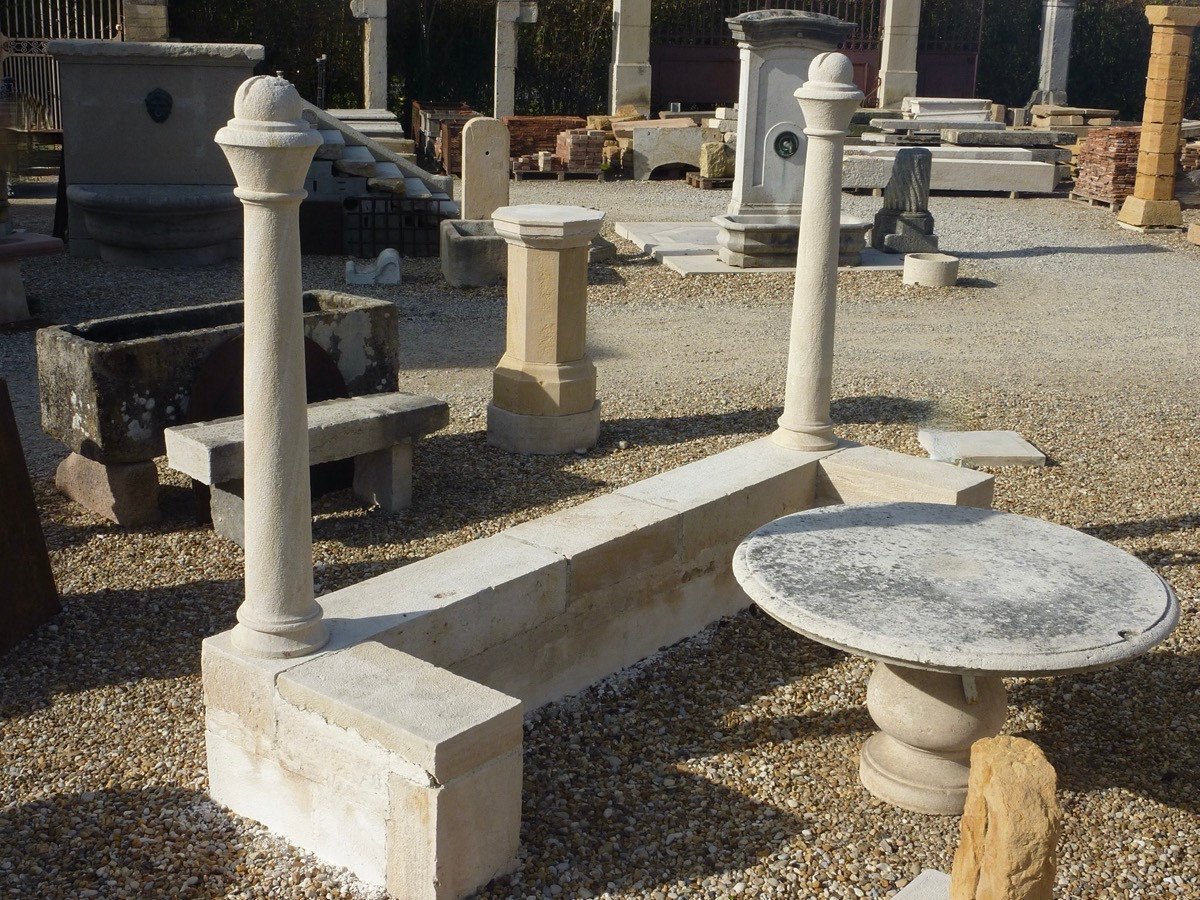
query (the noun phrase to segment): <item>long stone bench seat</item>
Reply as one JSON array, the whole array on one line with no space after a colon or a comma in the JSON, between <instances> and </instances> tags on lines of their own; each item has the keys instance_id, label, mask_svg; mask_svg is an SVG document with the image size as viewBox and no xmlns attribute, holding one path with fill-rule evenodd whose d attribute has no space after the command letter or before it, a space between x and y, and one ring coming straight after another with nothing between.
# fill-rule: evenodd
<instances>
[{"instance_id":1,"label":"long stone bench seat","mask_svg":"<svg viewBox=\"0 0 1200 900\"><path fill-rule=\"evenodd\" d=\"M449 424L449 404L433 397L396 392L331 400L308 405L309 465L354 458L354 494L363 502L395 513L410 507L412 494L412 442ZM244 537L243 487L244 463L244 424L241 415L207 422L170 427L164 433L169 467L212 487L211 509L216 532L242 546Z\"/></svg>"}]
</instances>

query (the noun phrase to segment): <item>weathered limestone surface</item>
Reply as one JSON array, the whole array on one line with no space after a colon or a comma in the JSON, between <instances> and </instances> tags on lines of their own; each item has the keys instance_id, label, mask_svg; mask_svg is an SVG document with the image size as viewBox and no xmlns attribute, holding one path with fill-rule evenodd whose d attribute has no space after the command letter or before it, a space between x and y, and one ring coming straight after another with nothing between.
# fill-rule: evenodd
<instances>
[{"instance_id":1,"label":"weathered limestone surface","mask_svg":"<svg viewBox=\"0 0 1200 900\"><path fill-rule=\"evenodd\" d=\"M969 466L1045 466L1046 456L1016 431L1000 430L974 431L943 431L938 429L920 428L918 432L918 441L933 459Z\"/></svg>"},{"instance_id":2,"label":"weathered limestone surface","mask_svg":"<svg viewBox=\"0 0 1200 900\"><path fill-rule=\"evenodd\" d=\"M493 216L497 232L508 244L508 304L506 350L495 371L493 381L493 400L489 407L488 441L515 452L554 454L592 446L598 437L600 408L596 396L596 369L586 349L586 310L589 244L599 231L604 213L577 207L532 205L500 208Z\"/></svg>"},{"instance_id":3,"label":"weathered limestone surface","mask_svg":"<svg viewBox=\"0 0 1200 900\"><path fill-rule=\"evenodd\" d=\"M388 108L387 33L387 0L350 0L351 13L356 18L364 20L363 44L364 102L366 109L382 110Z\"/></svg>"},{"instance_id":4,"label":"weathered limestone surface","mask_svg":"<svg viewBox=\"0 0 1200 900\"><path fill-rule=\"evenodd\" d=\"M168 0L124 0L121 8L123 31L123 39L128 42L143 42L166 41L169 35Z\"/></svg>"},{"instance_id":5,"label":"weathered limestone surface","mask_svg":"<svg viewBox=\"0 0 1200 900\"><path fill-rule=\"evenodd\" d=\"M498 119L515 114L516 69L518 52L517 27L519 23L531 24L537 21L538 10L536 0L497 0L496 8L493 117Z\"/></svg>"},{"instance_id":6,"label":"weathered limestone surface","mask_svg":"<svg viewBox=\"0 0 1200 900\"><path fill-rule=\"evenodd\" d=\"M462 190L461 203L462 219L469 221L489 220L495 210L508 205L510 193L510 137L508 128L499 119L478 117L468 121L462 132Z\"/></svg>"},{"instance_id":7,"label":"weathered limestone surface","mask_svg":"<svg viewBox=\"0 0 1200 900\"><path fill-rule=\"evenodd\" d=\"M733 178L735 173L735 151L731 145L723 141L704 143L701 148L699 164L700 175L707 178L720 179Z\"/></svg>"},{"instance_id":8,"label":"weathered limestone surface","mask_svg":"<svg viewBox=\"0 0 1200 900\"><path fill-rule=\"evenodd\" d=\"M1068 102L1067 86L1071 51L1074 16L1078 0L1043 0L1042 39L1040 55L1039 83L1029 102L1029 106L1046 104L1064 107Z\"/></svg>"},{"instance_id":9,"label":"weathered limestone surface","mask_svg":"<svg viewBox=\"0 0 1200 900\"><path fill-rule=\"evenodd\" d=\"M1062 814L1056 798L1056 773L1036 744L1022 738L1001 736L977 741L971 749L971 769L967 800L961 823L961 840L954 860L950 890L950 900L1052 900L1056 869L1056 853Z\"/></svg>"},{"instance_id":10,"label":"weathered limestone surface","mask_svg":"<svg viewBox=\"0 0 1200 900\"><path fill-rule=\"evenodd\" d=\"M611 70L610 109L614 115L623 108L632 107L643 115L649 115L651 99L650 33L651 29L651 0L613 0L613 61Z\"/></svg>"},{"instance_id":11,"label":"weathered limestone surface","mask_svg":"<svg viewBox=\"0 0 1200 900\"><path fill-rule=\"evenodd\" d=\"M633 177L638 180L649 180L655 170L663 166L698 166L701 149L704 139L703 129L696 127L646 127L632 129Z\"/></svg>"},{"instance_id":12,"label":"weathered limestone surface","mask_svg":"<svg viewBox=\"0 0 1200 900\"><path fill-rule=\"evenodd\" d=\"M879 81L879 105L884 108L898 108L905 97L916 95L918 76L916 65L918 49L921 12L921 0L888 0L884 5L883 37Z\"/></svg>"},{"instance_id":13,"label":"weathered limestone surface","mask_svg":"<svg viewBox=\"0 0 1200 900\"><path fill-rule=\"evenodd\" d=\"M895 154L891 177L885 189L883 207L875 216L872 232L872 245L875 249L895 253L929 253L938 250L938 238L934 231L934 218L928 209L929 195L932 173L932 153L924 148L902 148Z\"/></svg>"}]
</instances>

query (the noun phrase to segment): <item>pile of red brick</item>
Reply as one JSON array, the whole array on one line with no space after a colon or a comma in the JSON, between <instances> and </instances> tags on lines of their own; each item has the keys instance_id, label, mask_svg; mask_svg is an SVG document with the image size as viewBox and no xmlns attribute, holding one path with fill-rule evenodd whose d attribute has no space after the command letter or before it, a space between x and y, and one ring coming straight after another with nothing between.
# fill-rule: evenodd
<instances>
[{"instance_id":1,"label":"pile of red brick","mask_svg":"<svg viewBox=\"0 0 1200 900\"><path fill-rule=\"evenodd\" d=\"M518 173L541 172L559 172L567 170L565 164L556 156L547 151L540 151L535 153L521 155L513 159L513 171Z\"/></svg>"},{"instance_id":2,"label":"pile of red brick","mask_svg":"<svg viewBox=\"0 0 1200 900\"><path fill-rule=\"evenodd\" d=\"M506 116L502 120L510 130L511 152L512 156L521 156L543 151L555 152L558 134L565 130L583 128L587 122L580 117L562 116Z\"/></svg>"},{"instance_id":3,"label":"pile of red brick","mask_svg":"<svg viewBox=\"0 0 1200 900\"><path fill-rule=\"evenodd\" d=\"M440 132L435 142L434 150L435 156L445 174L461 175L462 161L462 133L469 118L443 118L440 123Z\"/></svg>"},{"instance_id":4,"label":"pile of red brick","mask_svg":"<svg viewBox=\"0 0 1200 900\"><path fill-rule=\"evenodd\" d=\"M578 172L599 172L602 166L605 131L584 128L565 131L558 134L555 155L567 171Z\"/></svg>"},{"instance_id":5,"label":"pile of red brick","mask_svg":"<svg viewBox=\"0 0 1200 900\"><path fill-rule=\"evenodd\" d=\"M1083 141L1079 154L1079 169L1075 184L1074 192L1082 197L1112 203L1120 203L1133 193L1136 179L1140 132L1139 127L1106 127L1093 129Z\"/></svg>"}]
</instances>

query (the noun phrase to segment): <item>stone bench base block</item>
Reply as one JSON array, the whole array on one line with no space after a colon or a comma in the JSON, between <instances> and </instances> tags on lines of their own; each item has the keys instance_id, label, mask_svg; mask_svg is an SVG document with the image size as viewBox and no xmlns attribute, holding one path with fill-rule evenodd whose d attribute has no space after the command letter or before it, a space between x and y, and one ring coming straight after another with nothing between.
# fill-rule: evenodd
<instances>
[{"instance_id":1,"label":"stone bench base block","mask_svg":"<svg viewBox=\"0 0 1200 900\"><path fill-rule=\"evenodd\" d=\"M31 317L18 261L14 260L0 261L0 324L23 321Z\"/></svg>"},{"instance_id":2,"label":"stone bench base block","mask_svg":"<svg viewBox=\"0 0 1200 900\"><path fill-rule=\"evenodd\" d=\"M151 461L122 464L102 464L72 452L58 467L55 480L59 490L69 498L97 515L121 525L135 527L158 522L161 516L158 506L159 486L155 464Z\"/></svg>"},{"instance_id":3,"label":"stone bench base block","mask_svg":"<svg viewBox=\"0 0 1200 900\"><path fill-rule=\"evenodd\" d=\"M536 416L513 413L489 403L487 415L488 443L514 453L540 455L559 455L592 448L597 443L600 429L600 400L591 409L582 413L562 416Z\"/></svg>"}]
</instances>

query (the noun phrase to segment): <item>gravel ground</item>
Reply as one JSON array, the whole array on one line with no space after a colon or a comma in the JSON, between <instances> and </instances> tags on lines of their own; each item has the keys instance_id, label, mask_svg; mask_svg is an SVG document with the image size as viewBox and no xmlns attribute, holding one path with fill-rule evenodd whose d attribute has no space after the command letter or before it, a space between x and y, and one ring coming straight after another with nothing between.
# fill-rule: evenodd
<instances>
[{"instance_id":1,"label":"gravel ground","mask_svg":"<svg viewBox=\"0 0 1200 900\"><path fill-rule=\"evenodd\" d=\"M1066 820L1058 893L1069 898L1200 897L1200 449L1196 429L1199 249L1175 237L1120 231L1106 213L1051 199L934 198L942 245L963 257L966 286L952 291L904 288L895 274L841 277L835 413L844 437L915 454L918 422L1017 429L1052 457L1046 469L997 471L997 506L1085 529L1138 555L1175 585L1185 609L1180 630L1145 659L1098 674L1009 682L1013 709L1005 730L1038 741L1058 768ZM885 897L923 867L949 868L957 822L901 813L874 801L856 783L856 751L872 728L863 705L868 664L796 637L749 611L579 696L537 712L528 721L523 846L519 870L482 891L480 897ZM241 552L192 523L185 482L164 469L166 520L153 530L124 532L64 503L48 478L64 451L39 433L31 333L0 334L0 375L10 381L65 608L59 620L0 659L0 890L16 897L374 897L349 875L323 866L206 800L198 645L203 636L229 627L241 595ZM325 592L769 432L781 392L791 285L788 275L681 279L620 244L618 261L593 268L589 325L607 423L598 448L583 457L516 459L486 446L482 433L491 370L503 346L503 292L447 290L433 260L406 261L405 286L368 292L395 301L402 314L403 387L448 398L453 423L418 449L414 509L396 517L357 509L344 494L318 500L315 533L319 591ZM36 312L50 322L236 297L241 269L232 265L183 274L118 269L65 257L24 264ZM664 184L522 183L514 186L515 201L575 202L609 210L608 228L620 219L699 220L723 210L728 194ZM339 288L340 259L308 258L305 285ZM44 231L51 209L45 200L17 200L16 224ZM847 212L869 215L879 201L847 196Z\"/></svg>"}]
</instances>

